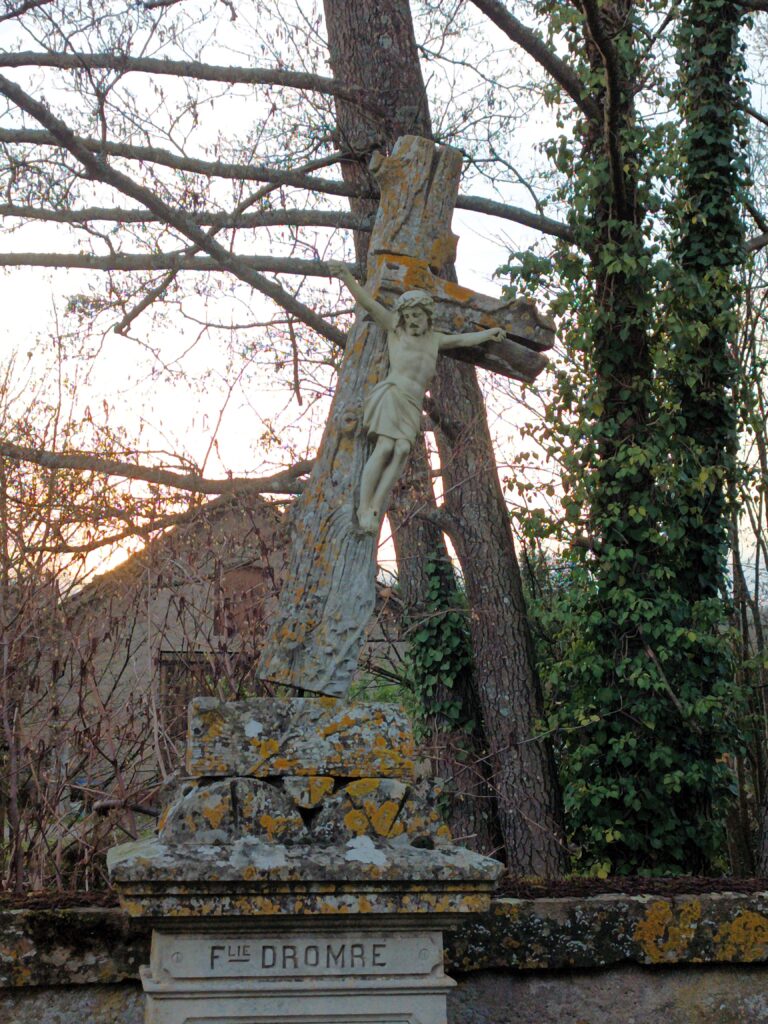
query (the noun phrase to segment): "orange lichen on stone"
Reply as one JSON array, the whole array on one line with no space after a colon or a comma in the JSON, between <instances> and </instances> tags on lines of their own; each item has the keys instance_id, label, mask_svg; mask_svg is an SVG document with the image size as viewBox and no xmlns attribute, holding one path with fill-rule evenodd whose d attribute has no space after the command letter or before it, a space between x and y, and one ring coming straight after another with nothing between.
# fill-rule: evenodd
<instances>
[{"instance_id":1,"label":"orange lichen on stone","mask_svg":"<svg viewBox=\"0 0 768 1024\"><path fill-rule=\"evenodd\" d=\"M376 778L365 778L356 780L345 787L346 791L354 798L364 798L377 790L380 785L380 780Z\"/></svg>"},{"instance_id":2,"label":"orange lichen on stone","mask_svg":"<svg viewBox=\"0 0 768 1024\"><path fill-rule=\"evenodd\" d=\"M317 807L326 797L332 793L334 786L334 779L330 776L311 775L307 777L298 776L294 777L287 777L283 779L283 788L296 806L305 809L311 809Z\"/></svg>"},{"instance_id":3,"label":"orange lichen on stone","mask_svg":"<svg viewBox=\"0 0 768 1024\"><path fill-rule=\"evenodd\" d=\"M365 801L365 810L375 833L380 836L387 837L391 835L400 807L399 801L389 800L377 806L373 801Z\"/></svg>"},{"instance_id":4,"label":"orange lichen on stone","mask_svg":"<svg viewBox=\"0 0 768 1024\"><path fill-rule=\"evenodd\" d=\"M266 738L262 739L258 737L251 738L251 744L254 750L254 754L262 761L266 761L276 753L280 747L279 741L273 738Z\"/></svg>"},{"instance_id":5,"label":"orange lichen on stone","mask_svg":"<svg viewBox=\"0 0 768 1024\"><path fill-rule=\"evenodd\" d=\"M367 833L369 829L369 823L365 814L357 808L351 808L344 816L344 826L356 835L363 835Z\"/></svg>"},{"instance_id":6,"label":"orange lichen on stone","mask_svg":"<svg viewBox=\"0 0 768 1024\"><path fill-rule=\"evenodd\" d=\"M225 774L229 767L229 762L227 758L209 752L197 757L192 749L188 747L186 759L187 773L192 776L200 776Z\"/></svg>"},{"instance_id":7,"label":"orange lichen on stone","mask_svg":"<svg viewBox=\"0 0 768 1024\"><path fill-rule=\"evenodd\" d=\"M668 901L656 900L650 904L644 917L635 926L633 937L649 961L653 963L660 963L684 957L687 949L696 932L701 916L701 905L699 900L691 899L684 902L678 907Z\"/></svg>"},{"instance_id":8,"label":"orange lichen on stone","mask_svg":"<svg viewBox=\"0 0 768 1024\"><path fill-rule=\"evenodd\" d=\"M325 776L316 776L308 778L308 794L309 802L313 805L317 804L327 795L332 791L334 783L333 778Z\"/></svg>"},{"instance_id":9,"label":"orange lichen on stone","mask_svg":"<svg viewBox=\"0 0 768 1024\"><path fill-rule=\"evenodd\" d=\"M259 823L266 833L269 841L274 841L276 837L280 835L291 828L293 824L291 820L281 815L272 815L265 812L259 817Z\"/></svg>"},{"instance_id":10,"label":"orange lichen on stone","mask_svg":"<svg viewBox=\"0 0 768 1024\"><path fill-rule=\"evenodd\" d=\"M120 904L123 910L131 917L140 917L145 913L142 901L129 899L122 896L120 898Z\"/></svg>"},{"instance_id":11,"label":"orange lichen on stone","mask_svg":"<svg viewBox=\"0 0 768 1024\"><path fill-rule=\"evenodd\" d=\"M472 301L476 294L470 289L460 285L455 282L440 280L440 290L447 296L463 303L468 303Z\"/></svg>"},{"instance_id":12,"label":"orange lichen on stone","mask_svg":"<svg viewBox=\"0 0 768 1024\"><path fill-rule=\"evenodd\" d=\"M731 921L721 925L714 937L714 941L718 948L721 959L729 961L752 962L765 960L768 953L768 916L752 911L742 911Z\"/></svg>"},{"instance_id":13,"label":"orange lichen on stone","mask_svg":"<svg viewBox=\"0 0 768 1024\"><path fill-rule=\"evenodd\" d=\"M230 808L225 800L221 799L215 804L204 804L201 809L202 816L208 821L212 828L218 829L225 815Z\"/></svg>"},{"instance_id":14,"label":"orange lichen on stone","mask_svg":"<svg viewBox=\"0 0 768 1024\"><path fill-rule=\"evenodd\" d=\"M346 714L338 718L333 720L317 731L321 737L325 738L338 733L355 725L355 720L350 714Z\"/></svg>"},{"instance_id":15,"label":"orange lichen on stone","mask_svg":"<svg viewBox=\"0 0 768 1024\"><path fill-rule=\"evenodd\" d=\"M448 232L439 236L433 243L430 251L429 262L430 266L438 270L447 264L455 261L459 237L451 232Z\"/></svg>"}]
</instances>

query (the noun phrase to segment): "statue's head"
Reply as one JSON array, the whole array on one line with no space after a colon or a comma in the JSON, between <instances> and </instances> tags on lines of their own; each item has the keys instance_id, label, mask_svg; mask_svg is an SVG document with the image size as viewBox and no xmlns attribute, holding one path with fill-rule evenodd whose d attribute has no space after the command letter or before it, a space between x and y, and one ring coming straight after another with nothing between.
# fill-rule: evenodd
<instances>
[{"instance_id":1,"label":"statue's head","mask_svg":"<svg viewBox=\"0 0 768 1024\"><path fill-rule=\"evenodd\" d=\"M427 323L427 329L431 328L435 310L435 304L431 295L426 291L417 289L404 292L398 297L393 306L393 310L398 316L398 326L404 325L404 316L407 312L421 310L426 315Z\"/></svg>"}]
</instances>

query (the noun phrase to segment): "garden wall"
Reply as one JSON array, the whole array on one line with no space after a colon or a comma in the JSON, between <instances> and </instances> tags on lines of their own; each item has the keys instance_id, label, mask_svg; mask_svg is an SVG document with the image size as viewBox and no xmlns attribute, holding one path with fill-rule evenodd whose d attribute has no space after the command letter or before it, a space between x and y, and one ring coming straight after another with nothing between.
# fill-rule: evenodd
<instances>
[{"instance_id":1,"label":"garden wall","mask_svg":"<svg viewBox=\"0 0 768 1024\"><path fill-rule=\"evenodd\" d=\"M459 983L450 1000L450 1024L742 1024L768 1024L768 894L720 894L665 897L650 896L605 896L577 899L495 900L491 913L461 927L447 944L447 968ZM143 1024L143 1001L137 967L148 960L149 931L114 908L0 911L0 1024Z\"/></svg>"}]
</instances>

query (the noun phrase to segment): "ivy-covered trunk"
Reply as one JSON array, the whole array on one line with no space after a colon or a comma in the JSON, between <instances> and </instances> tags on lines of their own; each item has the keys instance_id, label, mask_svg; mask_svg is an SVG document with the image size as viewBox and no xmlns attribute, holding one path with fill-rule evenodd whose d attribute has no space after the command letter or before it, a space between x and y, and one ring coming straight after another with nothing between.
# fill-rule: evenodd
<instances>
[{"instance_id":1,"label":"ivy-covered trunk","mask_svg":"<svg viewBox=\"0 0 768 1024\"><path fill-rule=\"evenodd\" d=\"M717 600L720 615L725 587L728 542L728 486L733 477L737 443L736 406L733 392L737 370L732 343L738 329L739 282L736 272L745 258L739 208L745 173L744 127L740 107L745 102L739 32L743 11L727 0L690 0L684 5L677 38L679 70L678 93L683 126L680 150L678 194L675 199L676 237L673 249L674 273L666 317L671 351L671 415L676 415L677 507L682 525L676 578L681 594Z\"/></svg>"},{"instance_id":2,"label":"ivy-covered trunk","mask_svg":"<svg viewBox=\"0 0 768 1024\"><path fill-rule=\"evenodd\" d=\"M685 685L678 696L696 759L708 758L710 769L692 798L699 810L705 835L716 831L723 807L712 807L727 795L729 779L721 755L738 753L734 724L739 703L734 680L735 668L727 635L727 563L737 447L736 366L734 356L740 294L738 269L745 258L739 208L745 177L743 117L744 91L740 30L744 12L726 0L688 0L683 4L677 36L679 74L677 92L682 123L677 194L674 209L673 269L666 311L669 369L668 413L674 445L672 453L674 484L670 494L670 529L675 529L673 575L680 638L675 652Z\"/></svg>"},{"instance_id":3,"label":"ivy-covered trunk","mask_svg":"<svg viewBox=\"0 0 768 1024\"><path fill-rule=\"evenodd\" d=\"M586 264L568 258L562 265L570 281L570 342L581 371L581 385L565 384L562 393L571 414L567 509L586 528L585 552L574 569L565 599L566 626L572 637L566 655L552 670L560 700L552 720L562 726L566 802L575 841L583 852L583 866L600 872L683 873L712 869L719 842L711 805L723 792L724 767L716 763L728 680L723 673L723 643L711 615L700 621L708 599L719 606L725 537L724 504L710 491L733 437L723 360L701 373L720 341L725 319L677 292L674 305L686 339L712 332L712 342L696 347L697 375L691 376L660 314L659 294L665 283L680 276L650 238L650 215L659 209L652 179L663 176L668 142L663 126L654 129L636 117L634 99L643 73L642 52L646 35L632 0L581 0L583 79L592 82L601 117L584 121L580 153L558 152L563 168L569 154L577 163L571 191L572 220ZM707 175L696 161L693 128L687 120L681 162L699 185L683 184L678 204L691 202L691 187L706 188ZM728 147L713 158L721 163L719 200L727 210L734 188ZM701 24L703 15L723 19L712 4L689 3L683 10L684 24ZM711 497L701 503L692 498L701 482L691 478L693 445L698 446L696 479L704 466ZM733 38L724 33L717 58L721 76L733 67ZM727 92L720 92L722 118L734 123ZM721 266L721 287L728 289L730 273ZM684 89L694 65L685 57ZM690 384L682 395L677 367ZM701 29L709 46L714 23ZM680 267L686 267L682 247L677 248ZM705 106L699 115L706 120L713 112Z\"/></svg>"},{"instance_id":4,"label":"ivy-covered trunk","mask_svg":"<svg viewBox=\"0 0 768 1024\"><path fill-rule=\"evenodd\" d=\"M672 793L663 781L672 697L664 694L655 654L661 628L667 575L655 468L664 456L664 441L657 428L652 355L654 284L645 233L650 195L644 181L651 158L646 130L637 122L634 99L639 70L635 4L620 0L607 4L584 3L583 45L588 67L582 72L596 83L593 95L602 116L583 123L571 198L572 219L586 263L572 269L569 343L581 371L581 387L563 393L571 414L567 511L587 529L587 548L572 575L573 585L565 594L564 620L572 638L565 657L553 672L560 701L555 721L564 728L564 787L570 827L583 856L582 867L593 871L673 870L676 859L663 832L676 815L667 808Z\"/></svg>"}]
</instances>

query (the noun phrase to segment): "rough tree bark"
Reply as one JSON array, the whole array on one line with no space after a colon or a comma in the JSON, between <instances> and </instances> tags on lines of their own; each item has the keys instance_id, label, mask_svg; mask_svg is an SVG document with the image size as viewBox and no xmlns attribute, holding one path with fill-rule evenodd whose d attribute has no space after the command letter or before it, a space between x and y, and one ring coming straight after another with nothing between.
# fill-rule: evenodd
<instances>
[{"instance_id":1,"label":"rough tree bark","mask_svg":"<svg viewBox=\"0 0 768 1024\"><path fill-rule=\"evenodd\" d=\"M466 365L442 366L431 391L441 423L437 435L448 511L456 526L453 536L463 573L470 607L477 688L488 745L488 758L510 870L521 874L552 878L561 876L567 865L561 795L550 742L535 735L542 712L541 687L535 665L519 567L475 370Z\"/></svg>"},{"instance_id":2,"label":"rough tree bark","mask_svg":"<svg viewBox=\"0 0 768 1024\"><path fill-rule=\"evenodd\" d=\"M438 441L449 510L470 532L456 545L472 610L471 627L475 664L475 690L460 695L466 707L481 706L483 725L471 738L469 757L478 760L487 751L505 846L509 868L520 874L556 877L566 869L560 792L549 742L535 738L536 719L542 704L540 684L535 669L519 571L508 516L499 485L482 398L474 369L442 362L432 389L437 419L446 424L460 409L461 431L441 430ZM360 161L343 165L345 180L358 187L370 185L364 157L376 148L389 148L400 133L409 132L433 138L428 104L407 0L359 0L354 5L341 0L325 0L331 62L336 76L370 94L377 108L389 111L386 120L364 113L360 107L337 100L340 145L360 155ZM438 530L402 529L404 517L395 510L400 574L412 572L432 552L446 549ZM492 842L495 821L469 808L471 797L458 812L472 814L458 829L485 835L482 843ZM449 752L457 737L447 734L439 744L442 771L459 768ZM488 807L482 775L472 775L473 795L480 807ZM430 501L431 485L423 477L417 483L416 502ZM365 200L350 200L355 214L368 214ZM407 581L414 595L423 594L423 581ZM366 233L357 233L358 253L365 248ZM455 281L452 264L443 272ZM417 469L411 468L411 485Z\"/></svg>"}]
</instances>

